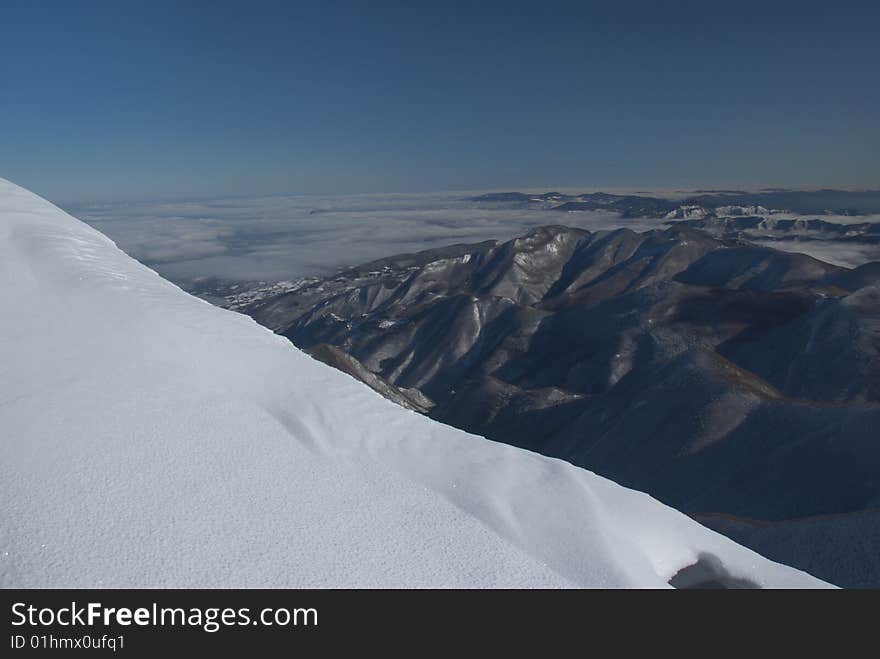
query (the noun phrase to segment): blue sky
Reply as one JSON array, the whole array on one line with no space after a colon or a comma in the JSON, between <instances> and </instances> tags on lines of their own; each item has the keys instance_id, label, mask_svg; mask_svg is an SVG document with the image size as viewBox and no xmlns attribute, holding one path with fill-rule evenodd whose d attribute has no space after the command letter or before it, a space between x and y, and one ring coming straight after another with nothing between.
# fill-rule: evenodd
<instances>
[{"instance_id":1,"label":"blue sky","mask_svg":"<svg viewBox=\"0 0 880 659\"><path fill-rule=\"evenodd\" d=\"M880 3L674 2L469 3L367 2L51 2L6 0L0 24L0 175L58 201L178 198L286 193L372 192L533 187L697 187L709 185L880 185L880 66Z\"/></svg>"}]
</instances>

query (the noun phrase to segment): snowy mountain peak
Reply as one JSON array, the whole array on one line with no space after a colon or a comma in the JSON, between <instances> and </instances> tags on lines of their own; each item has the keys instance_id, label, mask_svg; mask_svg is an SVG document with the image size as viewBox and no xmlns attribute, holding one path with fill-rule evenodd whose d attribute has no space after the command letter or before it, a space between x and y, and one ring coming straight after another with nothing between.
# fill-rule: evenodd
<instances>
[{"instance_id":1,"label":"snowy mountain peak","mask_svg":"<svg viewBox=\"0 0 880 659\"><path fill-rule=\"evenodd\" d=\"M466 434L394 405L355 380L311 358L243 315L217 308L188 295L124 254L106 237L24 189L0 179L0 302L7 315L0 341L0 487L6 510L0 528L0 582L4 587L511 586L664 587L682 568L696 563L700 568L677 578L680 585L697 572L734 583L785 588L824 586L809 575L764 559L648 497L569 464Z\"/></svg>"}]
</instances>

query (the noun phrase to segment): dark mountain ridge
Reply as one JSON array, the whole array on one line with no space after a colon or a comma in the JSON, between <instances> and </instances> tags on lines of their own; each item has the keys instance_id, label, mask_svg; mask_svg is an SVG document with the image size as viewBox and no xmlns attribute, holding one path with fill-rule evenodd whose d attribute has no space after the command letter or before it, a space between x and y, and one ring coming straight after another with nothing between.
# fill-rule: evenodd
<instances>
[{"instance_id":1,"label":"dark mountain ridge","mask_svg":"<svg viewBox=\"0 0 880 659\"><path fill-rule=\"evenodd\" d=\"M412 406L450 425L570 461L655 496L688 513L720 513L770 521L852 513L880 505L880 443L875 429L880 421L880 270L869 266L850 271L801 254L783 252L679 225L640 234L626 229L593 233L559 226L542 227L512 241L464 245L383 259L258 303L245 310L304 349L348 354L358 366L343 369L367 381L356 369L369 371L374 389L423 396ZM880 582L880 570L859 578ZM829 565L818 576L832 578L835 568Z\"/></svg>"}]
</instances>

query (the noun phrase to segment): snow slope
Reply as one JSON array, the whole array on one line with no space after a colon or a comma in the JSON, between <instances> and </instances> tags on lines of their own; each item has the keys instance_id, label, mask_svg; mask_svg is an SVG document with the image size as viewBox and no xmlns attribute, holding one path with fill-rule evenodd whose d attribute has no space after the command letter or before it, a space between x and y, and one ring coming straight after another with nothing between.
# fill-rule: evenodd
<instances>
[{"instance_id":1,"label":"snow slope","mask_svg":"<svg viewBox=\"0 0 880 659\"><path fill-rule=\"evenodd\" d=\"M185 293L121 252L109 239L31 193L0 179L0 498L0 584L6 587L138 587L601 586L665 586L673 573L703 557L733 575L765 586L812 587L824 584L796 570L770 562L648 497L568 464L460 432L398 407L349 377L305 355L246 316L216 308Z\"/></svg>"}]
</instances>

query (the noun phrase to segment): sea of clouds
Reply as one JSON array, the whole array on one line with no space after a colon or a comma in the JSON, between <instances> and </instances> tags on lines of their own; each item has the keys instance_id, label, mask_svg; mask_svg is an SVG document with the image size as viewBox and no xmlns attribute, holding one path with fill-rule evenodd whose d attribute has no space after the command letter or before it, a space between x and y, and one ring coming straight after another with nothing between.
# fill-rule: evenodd
<instances>
[{"instance_id":1,"label":"sea of clouds","mask_svg":"<svg viewBox=\"0 0 880 659\"><path fill-rule=\"evenodd\" d=\"M456 243L491 239L506 240L541 225L560 224L594 230L627 227L637 231L664 226L662 219L621 219L616 213L594 212L565 213L538 208L516 208L467 200L468 193L325 196L308 195L143 203L120 203L67 207L68 211L105 233L129 254L180 285L209 276L231 281L275 281L330 274L341 268L403 252L411 252ZM807 253L830 262L851 267L880 258L880 251L875 247L808 241L769 242L772 247Z\"/></svg>"},{"instance_id":2,"label":"sea of clouds","mask_svg":"<svg viewBox=\"0 0 880 659\"><path fill-rule=\"evenodd\" d=\"M305 276L331 274L340 268L395 254L428 249L455 243L512 238L534 227L550 224L562 224L596 230L626 226L638 231L660 226L661 221L648 219L622 220L614 212L563 213L540 209L523 209L466 201L462 194L339 195L334 197L292 196L196 201L90 205L65 209L109 236L126 252L173 281L184 282L203 277L217 277L229 280L282 280Z\"/></svg>"}]
</instances>

